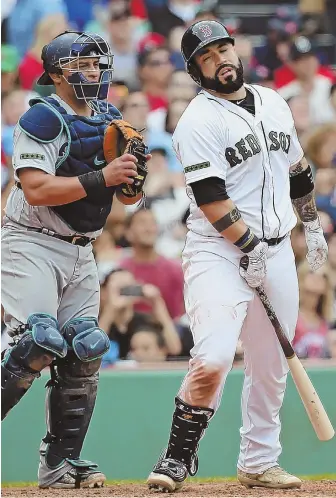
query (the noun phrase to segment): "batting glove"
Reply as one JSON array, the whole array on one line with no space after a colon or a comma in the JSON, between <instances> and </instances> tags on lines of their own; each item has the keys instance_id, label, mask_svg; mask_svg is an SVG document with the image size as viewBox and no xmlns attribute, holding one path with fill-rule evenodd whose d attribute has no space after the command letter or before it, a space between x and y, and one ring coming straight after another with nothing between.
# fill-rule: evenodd
<instances>
[{"instance_id":1,"label":"batting glove","mask_svg":"<svg viewBox=\"0 0 336 498\"><path fill-rule=\"evenodd\" d=\"M241 276L245 279L249 286L253 288L260 286L265 278L267 270L267 258L268 244L265 242L260 242L253 250L241 259L241 263L239 271Z\"/></svg>"},{"instance_id":2,"label":"batting glove","mask_svg":"<svg viewBox=\"0 0 336 498\"><path fill-rule=\"evenodd\" d=\"M312 271L316 271L327 261L328 255L328 246L323 233L319 218L311 222L303 222L304 227L305 231L305 236L308 252L306 257L308 261L310 267Z\"/></svg>"}]
</instances>

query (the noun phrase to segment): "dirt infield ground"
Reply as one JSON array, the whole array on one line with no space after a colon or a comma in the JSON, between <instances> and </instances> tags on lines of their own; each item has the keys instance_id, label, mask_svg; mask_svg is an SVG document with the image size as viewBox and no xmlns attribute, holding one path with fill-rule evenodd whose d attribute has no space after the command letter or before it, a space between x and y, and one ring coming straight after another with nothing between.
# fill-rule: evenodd
<instances>
[{"instance_id":1,"label":"dirt infield ground","mask_svg":"<svg viewBox=\"0 0 336 498\"><path fill-rule=\"evenodd\" d=\"M330 480L321 480L319 481L305 481L301 489L297 490L275 490L259 488L248 489L235 482L199 483L188 483L175 495L170 495L178 498L209 497L267 497L271 498L296 497L306 498L311 497L336 497L336 481ZM2 488L2 496L11 497L25 497L30 498L34 497L43 498L55 497L70 498L97 498L102 497L106 498L119 497L130 498L137 497L142 498L146 497L157 498L163 495L149 492L145 484L120 484L118 485L109 485L99 489L65 490L41 490L36 487L32 486L22 488L16 487L10 488L8 487Z\"/></svg>"}]
</instances>

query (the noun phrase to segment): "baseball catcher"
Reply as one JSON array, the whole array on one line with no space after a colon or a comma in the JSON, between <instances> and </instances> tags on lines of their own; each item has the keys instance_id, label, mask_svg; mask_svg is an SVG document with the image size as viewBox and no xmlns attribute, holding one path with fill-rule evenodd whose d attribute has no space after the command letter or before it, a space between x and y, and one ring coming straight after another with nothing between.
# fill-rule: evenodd
<instances>
[{"instance_id":1,"label":"baseball catcher","mask_svg":"<svg viewBox=\"0 0 336 498\"><path fill-rule=\"evenodd\" d=\"M2 420L13 409L46 367L50 367L51 377L47 385L46 417L47 432L41 443L38 482L41 488L72 488L102 486L106 478L96 463L81 459L81 451L95 406L101 358L109 347L108 336L98 327L99 283L91 245L103 229L115 195L123 204L133 204L141 199L147 172L146 163L149 158L142 136L129 124L123 121L120 112L106 101L112 76L112 55L108 44L98 35L79 32L63 32L42 49L42 58L45 71L37 83L41 85L54 85L56 90L49 98L35 98L30 101L30 108L20 119L15 131L13 162L16 184L8 199L2 233L2 293L5 323L12 338L11 348L5 352L2 364Z\"/></svg>"}]
</instances>

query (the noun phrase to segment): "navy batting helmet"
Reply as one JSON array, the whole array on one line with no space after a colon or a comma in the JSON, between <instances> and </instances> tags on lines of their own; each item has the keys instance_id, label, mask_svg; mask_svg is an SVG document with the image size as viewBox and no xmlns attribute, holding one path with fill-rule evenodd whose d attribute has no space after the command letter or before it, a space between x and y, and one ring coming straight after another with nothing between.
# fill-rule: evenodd
<instances>
[{"instance_id":1,"label":"navy batting helmet","mask_svg":"<svg viewBox=\"0 0 336 498\"><path fill-rule=\"evenodd\" d=\"M234 38L232 38L223 24L215 20L203 21L203 20L195 23L186 30L182 38L181 45L181 51L186 64L186 69L187 71L197 84L201 85L201 73L194 59L197 52L208 45L222 40L230 42L234 45Z\"/></svg>"},{"instance_id":2,"label":"navy batting helmet","mask_svg":"<svg viewBox=\"0 0 336 498\"><path fill-rule=\"evenodd\" d=\"M113 65L113 56L107 43L100 35L73 31L66 31L55 38L47 45L43 47L41 56L43 63L44 72L37 82L40 85L52 85L53 83L50 73L62 74L66 81L73 86L76 95L78 99L84 99L87 105L97 111L97 108L91 103L99 99L103 100L107 98L108 90L110 84L112 80ZM79 61L85 58L93 58L98 58L99 62L100 77L98 82L89 81L84 75L79 66ZM65 68L70 74L66 79L63 74Z\"/></svg>"}]
</instances>

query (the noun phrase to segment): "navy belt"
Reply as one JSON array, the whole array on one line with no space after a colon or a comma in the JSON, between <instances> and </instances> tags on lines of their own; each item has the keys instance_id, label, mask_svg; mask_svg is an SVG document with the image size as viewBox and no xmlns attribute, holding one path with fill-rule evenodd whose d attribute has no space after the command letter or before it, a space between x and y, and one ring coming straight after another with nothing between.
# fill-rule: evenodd
<instances>
[{"instance_id":1,"label":"navy belt","mask_svg":"<svg viewBox=\"0 0 336 498\"><path fill-rule=\"evenodd\" d=\"M269 246L273 246L277 245L288 236L287 235L286 233L285 235L281 237L277 237L269 239L261 239L262 242L266 242Z\"/></svg>"}]
</instances>

